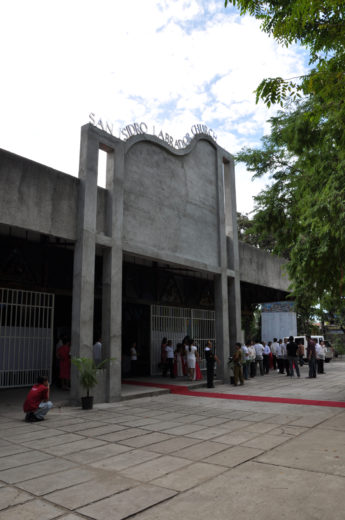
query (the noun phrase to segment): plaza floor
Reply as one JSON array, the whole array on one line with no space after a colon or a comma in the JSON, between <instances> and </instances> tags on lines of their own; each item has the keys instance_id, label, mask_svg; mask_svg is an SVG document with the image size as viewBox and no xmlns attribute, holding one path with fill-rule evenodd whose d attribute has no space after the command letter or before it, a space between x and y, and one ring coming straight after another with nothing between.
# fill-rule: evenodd
<instances>
[{"instance_id":1,"label":"plaza floor","mask_svg":"<svg viewBox=\"0 0 345 520\"><path fill-rule=\"evenodd\" d=\"M152 394L115 403L97 405L90 411L60 405L51 410L43 423L25 423L20 407L3 399L0 403L0 520L63 519L119 520L132 517L138 520L199 520L227 518L265 520L293 517L298 520L339 520L344 518L345 502L345 408L330 406L319 406L218 398L212 397L212 390L198 388L195 396L192 391L185 395L166 393L162 395ZM301 378L291 378L274 373L250 380L242 387L217 385L216 392L224 395L276 397L345 403L345 362L337 361L326 365L327 374L307 380L307 367L303 367Z\"/></svg>"}]
</instances>

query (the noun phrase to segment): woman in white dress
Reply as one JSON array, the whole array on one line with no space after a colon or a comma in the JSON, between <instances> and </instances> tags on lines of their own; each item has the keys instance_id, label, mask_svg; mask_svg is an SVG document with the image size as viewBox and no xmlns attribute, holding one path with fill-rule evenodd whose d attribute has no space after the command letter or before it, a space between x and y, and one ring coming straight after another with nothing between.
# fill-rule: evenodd
<instances>
[{"instance_id":1,"label":"woman in white dress","mask_svg":"<svg viewBox=\"0 0 345 520\"><path fill-rule=\"evenodd\" d=\"M186 351L187 363L189 374L191 380L194 380L194 377L196 362L199 358L197 347L194 344L194 340L190 338L189 344L190 345L186 346Z\"/></svg>"}]
</instances>

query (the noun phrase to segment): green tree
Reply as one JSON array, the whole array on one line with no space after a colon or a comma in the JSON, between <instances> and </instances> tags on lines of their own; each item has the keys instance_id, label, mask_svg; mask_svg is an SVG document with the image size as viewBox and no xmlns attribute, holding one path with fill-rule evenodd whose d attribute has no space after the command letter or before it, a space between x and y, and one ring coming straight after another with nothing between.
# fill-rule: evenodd
<instances>
[{"instance_id":1,"label":"green tree","mask_svg":"<svg viewBox=\"0 0 345 520\"><path fill-rule=\"evenodd\" d=\"M343 84L345 56L344 50L345 42L345 21L344 16L345 4L344 0L225 0L225 6L232 4L239 8L241 15L249 14L262 22L261 26L262 30L272 36L281 44L287 46L293 43L297 43L305 47L310 52L310 65L314 66L306 76L292 80L287 80L280 77L263 79L256 91L257 99L262 98L269 107L273 103L283 104L287 99L298 99L302 93L306 94L323 89L328 90L327 82Z\"/></svg>"},{"instance_id":2,"label":"green tree","mask_svg":"<svg viewBox=\"0 0 345 520\"><path fill-rule=\"evenodd\" d=\"M264 249L269 252L273 252L275 246L275 242L274 237L268 234L264 234L260 232L256 232L255 226L255 222L252 218L251 220L248 215L237 212L237 218L238 236L239 240L257 248Z\"/></svg>"},{"instance_id":3,"label":"green tree","mask_svg":"<svg viewBox=\"0 0 345 520\"><path fill-rule=\"evenodd\" d=\"M256 212L253 218L252 232L273 237L275 253L290 257L287 268L292 282L292 291L301 309L308 298L310 305L319 301L326 292L334 300L339 302L344 295L345 221L345 47L345 3L333 0L318 1L300 0L279 0L270 2L247 0L230 0L225 3L237 5L243 14L251 14L262 21L262 29L285 45L297 42L309 49L311 70L296 86L280 78L264 80L257 90L257 98L261 97L267 103L284 103L284 110L271 119L272 130L270 135L264 138L260 149L244 149L237 156L237 160L244 162L255 177L269 175L272 183L256 197ZM297 94L303 94L301 100L297 99Z\"/></svg>"}]
</instances>

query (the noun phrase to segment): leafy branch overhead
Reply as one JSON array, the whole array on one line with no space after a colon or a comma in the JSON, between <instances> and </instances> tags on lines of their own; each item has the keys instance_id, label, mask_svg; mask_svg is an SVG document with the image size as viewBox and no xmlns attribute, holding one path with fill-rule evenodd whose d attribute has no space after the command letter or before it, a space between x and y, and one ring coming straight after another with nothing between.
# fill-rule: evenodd
<instances>
[{"instance_id":1,"label":"leafy branch overhead","mask_svg":"<svg viewBox=\"0 0 345 520\"><path fill-rule=\"evenodd\" d=\"M285 80L281 77L264 79L256 90L257 100L261 99L268 105L281 104L285 110L270 119L271 133L263 138L261 147L256 149L243 149L236 157L237 161L244 162L253 176L269 178L269 184L255 199L256 206L250 227L255 237L270 238L269 247L273 252L289 257L288 270L292 285L292 291L300 306L319 301L327 295L333 309L343 307L345 293L345 74L345 2L337 0L288 0L264 1L246 0L228 0L224 4L238 6L242 15L248 14L260 20L262 29L284 45L299 43L310 52L310 71L298 80Z\"/></svg>"},{"instance_id":2,"label":"leafy branch overhead","mask_svg":"<svg viewBox=\"0 0 345 520\"><path fill-rule=\"evenodd\" d=\"M282 108L288 96L292 101L296 101L302 97L301 92L303 89L302 85L299 85L291 81L284 80L284 78L279 77L275 78L268 78L263 80L259 85L256 90L256 104L261 98L268 107L274 104L279 104Z\"/></svg>"},{"instance_id":3,"label":"leafy branch overhead","mask_svg":"<svg viewBox=\"0 0 345 520\"><path fill-rule=\"evenodd\" d=\"M320 82L326 82L332 75L332 82L343 81L344 61L345 28L344 15L344 0L279 0L275 1L249 0L225 0L225 7L231 4L239 9L241 15L250 15L261 21L261 29L272 37L279 43L285 46L293 44L299 44L307 49L310 55L309 63L312 67L308 74L293 79L273 78L264 79L256 90L256 100L262 99L268 106L275 104L281 105L288 100L298 100L302 94L308 95L320 87Z\"/></svg>"}]
</instances>

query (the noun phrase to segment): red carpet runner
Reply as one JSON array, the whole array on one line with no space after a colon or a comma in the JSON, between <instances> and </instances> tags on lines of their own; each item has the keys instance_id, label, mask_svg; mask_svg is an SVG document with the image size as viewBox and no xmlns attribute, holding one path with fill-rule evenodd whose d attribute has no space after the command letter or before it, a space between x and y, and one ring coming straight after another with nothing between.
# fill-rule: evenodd
<instances>
[{"instance_id":1,"label":"red carpet runner","mask_svg":"<svg viewBox=\"0 0 345 520\"><path fill-rule=\"evenodd\" d=\"M194 397L214 398L235 400L252 401L277 403L303 405L333 407L345 408L345 402L337 401L326 401L316 400L298 399L278 397L255 396L251 395L228 394L213 392L205 392L190 390L187 386L168 384L152 383L148 382L124 380L122 383L131 385L169 389L172 394L184 395Z\"/></svg>"}]
</instances>

